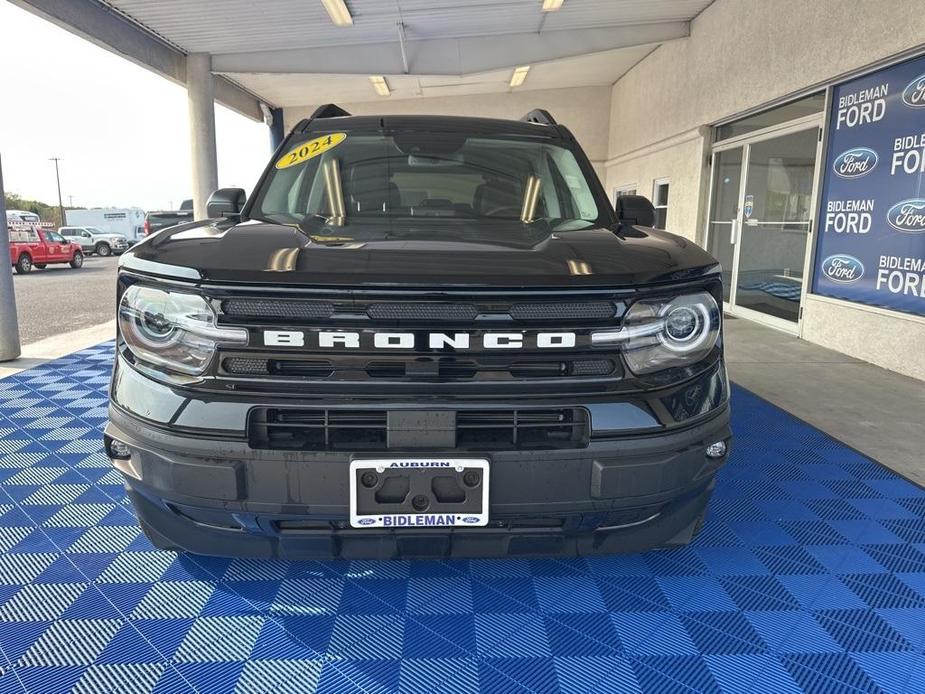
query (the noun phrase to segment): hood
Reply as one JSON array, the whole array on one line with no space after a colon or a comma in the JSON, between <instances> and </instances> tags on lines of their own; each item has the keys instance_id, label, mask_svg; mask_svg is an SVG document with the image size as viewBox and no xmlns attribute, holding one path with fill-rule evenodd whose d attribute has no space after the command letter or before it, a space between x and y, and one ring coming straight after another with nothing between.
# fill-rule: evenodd
<instances>
[{"instance_id":1,"label":"hood","mask_svg":"<svg viewBox=\"0 0 925 694\"><path fill-rule=\"evenodd\" d=\"M570 221L554 227L542 222L501 221L405 218L374 221L351 220L340 226L317 226L317 231L307 231L295 226L249 221L232 226L207 221L177 226L152 235L122 256L124 268L173 278L220 283L348 287L366 286L469 287L625 287L693 279L719 271L715 259L687 239L654 229L623 225L609 230L584 221Z\"/></svg>"}]
</instances>

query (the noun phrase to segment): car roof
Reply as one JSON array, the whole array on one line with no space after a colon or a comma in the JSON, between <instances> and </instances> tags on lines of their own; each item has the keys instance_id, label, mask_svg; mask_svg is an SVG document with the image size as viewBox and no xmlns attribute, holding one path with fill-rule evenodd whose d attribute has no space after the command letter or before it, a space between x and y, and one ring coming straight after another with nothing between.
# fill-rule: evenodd
<instances>
[{"instance_id":1,"label":"car roof","mask_svg":"<svg viewBox=\"0 0 925 694\"><path fill-rule=\"evenodd\" d=\"M554 140L573 139L568 130L559 125L547 125L516 120L476 117L436 115L364 115L362 116L343 116L306 119L297 124L293 130L294 133L340 130L348 131L355 130L440 130L473 133L488 135L515 135Z\"/></svg>"}]
</instances>

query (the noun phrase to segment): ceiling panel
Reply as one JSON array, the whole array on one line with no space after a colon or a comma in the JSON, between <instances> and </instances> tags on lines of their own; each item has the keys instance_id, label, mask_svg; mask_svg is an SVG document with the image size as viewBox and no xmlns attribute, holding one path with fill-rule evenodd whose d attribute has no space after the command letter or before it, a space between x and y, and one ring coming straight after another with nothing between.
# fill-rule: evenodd
<instances>
[{"instance_id":1,"label":"ceiling panel","mask_svg":"<svg viewBox=\"0 0 925 694\"><path fill-rule=\"evenodd\" d=\"M354 26L334 27L318 0L274 0L270 2L242 0L107 0L109 4L187 52L233 53L337 45L348 45L397 40L398 21L404 24L407 38L437 38L536 32L689 20L709 5L712 0L566 0L561 10L549 13L540 12L541 0L361 0L347 0L354 18Z\"/></svg>"},{"instance_id":2,"label":"ceiling panel","mask_svg":"<svg viewBox=\"0 0 925 694\"><path fill-rule=\"evenodd\" d=\"M272 74L227 73L229 77L254 92L281 106L298 106L331 102L381 102L386 110L388 101L397 99L505 92L513 91L509 84L511 70L499 70L481 74L461 76L422 76L394 75L386 76L392 93L390 97L377 97L366 75ZM532 67L525 82L515 91L521 91L611 84L653 49L651 45L604 52L538 64Z\"/></svg>"},{"instance_id":3,"label":"ceiling panel","mask_svg":"<svg viewBox=\"0 0 925 694\"><path fill-rule=\"evenodd\" d=\"M334 27L319 0L100 0L184 51L218 54L346 46L361 52L368 44L392 44L375 50L395 52L400 21L409 40L543 33L559 30L575 30L691 20L713 0L566 0L560 11L543 14L539 0L346 0L355 22L351 27ZM227 73L232 79L270 103L281 106L338 101L352 102L382 99L374 94L366 75L301 74ZM539 63L535 62L521 90L611 84L656 46L650 44ZM510 68L475 75L430 77L426 67L414 69L426 76L388 75L393 99L509 91ZM376 54L364 54L368 62L378 63Z\"/></svg>"}]
</instances>

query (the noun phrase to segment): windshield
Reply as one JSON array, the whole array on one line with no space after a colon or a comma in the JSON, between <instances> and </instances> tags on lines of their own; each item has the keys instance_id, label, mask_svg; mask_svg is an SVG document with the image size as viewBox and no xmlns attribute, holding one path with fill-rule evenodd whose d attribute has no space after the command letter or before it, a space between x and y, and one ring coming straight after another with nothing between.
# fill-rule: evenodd
<instances>
[{"instance_id":1,"label":"windshield","mask_svg":"<svg viewBox=\"0 0 925 694\"><path fill-rule=\"evenodd\" d=\"M391 133L312 133L292 146L276 161L252 211L254 216L281 223L318 224L403 217L511 221L529 223L541 220L554 224L575 220L595 221L603 217L580 164L570 149L545 140L509 137L479 137L457 132L398 131Z\"/></svg>"}]
</instances>

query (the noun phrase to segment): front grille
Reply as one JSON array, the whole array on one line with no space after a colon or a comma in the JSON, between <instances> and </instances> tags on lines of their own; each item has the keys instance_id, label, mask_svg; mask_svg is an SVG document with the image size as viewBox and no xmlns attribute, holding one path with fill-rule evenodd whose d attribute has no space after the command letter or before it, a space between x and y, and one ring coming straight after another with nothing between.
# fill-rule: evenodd
<instances>
[{"instance_id":1,"label":"front grille","mask_svg":"<svg viewBox=\"0 0 925 694\"><path fill-rule=\"evenodd\" d=\"M227 373L242 376L275 376L297 378L309 378L322 379L330 377L334 372L333 364L328 360L319 359L311 360L289 360L241 357L230 357L222 360L222 366Z\"/></svg>"},{"instance_id":2,"label":"front grille","mask_svg":"<svg viewBox=\"0 0 925 694\"><path fill-rule=\"evenodd\" d=\"M493 291L315 290L301 294L274 295L221 289L210 295L222 326L247 328L250 333L249 347L223 349L215 363L214 377L240 381L237 387L269 390L276 383L288 390L310 382L338 394L368 387L364 394L407 393L418 384L432 394L445 384L464 392L476 392L484 386L486 396L505 390L533 393L554 382L571 392L599 392L623 387L624 371L617 350L594 349L588 335L596 329L618 327L626 310L629 291L591 289L578 291L524 290ZM374 343L374 334L396 332L414 335L414 346ZM523 335L522 345L489 344L488 335L504 333L503 341ZM325 331L350 333L353 345L344 336L323 344L319 336ZM270 330L283 330L286 338L267 337ZM575 335L569 347L558 334Z\"/></svg>"},{"instance_id":3,"label":"front grille","mask_svg":"<svg viewBox=\"0 0 925 694\"><path fill-rule=\"evenodd\" d=\"M610 359L565 358L555 359L521 359L500 357L471 359L416 357L369 358L344 356L339 359L318 359L293 357L261 358L242 355L227 356L221 361L224 372L230 375L249 377L271 376L298 379L327 379L341 381L387 380L409 382L429 381L434 382L487 380L498 381L515 381L568 378L601 378L615 375L616 363Z\"/></svg>"},{"instance_id":4,"label":"front grille","mask_svg":"<svg viewBox=\"0 0 925 694\"><path fill-rule=\"evenodd\" d=\"M478 315L478 309L473 305L433 303L376 303L369 306L366 311L367 315L374 320L393 321L473 321Z\"/></svg>"},{"instance_id":5,"label":"front grille","mask_svg":"<svg viewBox=\"0 0 925 694\"><path fill-rule=\"evenodd\" d=\"M614 303L606 301L592 302L536 303L522 303L513 305L510 310L510 316L516 320L531 321L549 320L564 321L579 319L590 320L601 320L615 317L616 310Z\"/></svg>"},{"instance_id":6,"label":"front grille","mask_svg":"<svg viewBox=\"0 0 925 694\"><path fill-rule=\"evenodd\" d=\"M388 450L388 411L372 409L292 408L256 408L250 413L248 429L250 447L257 449L315 451ZM487 409L461 410L456 413L456 448L467 450L531 450L587 447L590 433L588 412L580 407L559 409Z\"/></svg>"},{"instance_id":7,"label":"front grille","mask_svg":"<svg viewBox=\"0 0 925 694\"><path fill-rule=\"evenodd\" d=\"M328 319L334 312L333 304L326 302L271 299L245 298L232 298L222 302L223 313L230 318L257 319L263 318L299 320Z\"/></svg>"},{"instance_id":8,"label":"front grille","mask_svg":"<svg viewBox=\"0 0 925 694\"><path fill-rule=\"evenodd\" d=\"M297 323L312 321L363 323L376 322L391 324L398 322L420 325L427 323L443 327L468 323L499 322L548 325L552 320L563 326L589 322L603 324L621 318L627 304L618 296L603 298L588 295L553 301L548 296L528 301L507 296L471 297L466 295L459 300L392 300L375 296L361 296L357 298L350 296L332 296L315 299L275 298L266 296L250 297L237 296L221 298L219 302L223 319L253 323Z\"/></svg>"}]
</instances>

